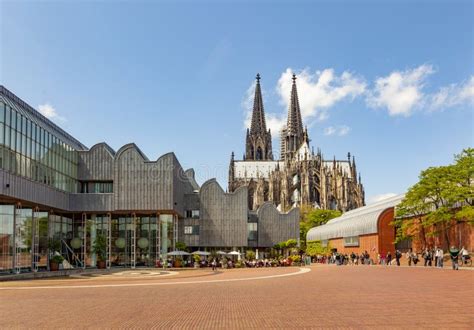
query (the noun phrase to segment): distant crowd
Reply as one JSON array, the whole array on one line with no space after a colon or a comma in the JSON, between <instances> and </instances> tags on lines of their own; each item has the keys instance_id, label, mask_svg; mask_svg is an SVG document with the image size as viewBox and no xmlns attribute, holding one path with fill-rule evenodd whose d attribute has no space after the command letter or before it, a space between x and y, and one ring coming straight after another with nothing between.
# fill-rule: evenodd
<instances>
[{"instance_id":1,"label":"distant crowd","mask_svg":"<svg viewBox=\"0 0 474 330\"><path fill-rule=\"evenodd\" d=\"M372 256L367 250L359 254L352 252L349 254L345 254L336 252L326 255L321 254L316 256L315 261L318 263L323 263L341 265L372 265L376 264L381 265L395 265L400 266L400 261L403 257L407 258L408 266L416 266L420 260L421 257L424 261L424 266L429 267L435 266L436 267L443 268L445 255L441 247L435 247L433 248L426 248L420 253L417 252L410 248L406 253L402 253L400 250L396 250L393 256L391 252L385 253L374 253ZM451 259L452 269L457 270L459 269L459 264L464 265L471 264L471 258L468 250L463 247L459 249L453 245L449 250L449 259Z\"/></svg>"}]
</instances>

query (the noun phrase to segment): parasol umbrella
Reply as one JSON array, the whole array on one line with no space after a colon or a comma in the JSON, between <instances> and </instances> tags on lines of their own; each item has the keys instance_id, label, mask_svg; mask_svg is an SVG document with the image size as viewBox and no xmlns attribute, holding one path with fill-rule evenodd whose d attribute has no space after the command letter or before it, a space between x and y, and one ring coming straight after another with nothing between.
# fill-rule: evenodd
<instances>
[{"instance_id":1,"label":"parasol umbrella","mask_svg":"<svg viewBox=\"0 0 474 330\"><path fill-rule=\"evenodd\" d=\"M166 254L169 256L186 256L191 254L189 253L184 251L176 250L177 251L172 251Z\"/></svg>"},{"instance_id":2,"label":"parasol umbrella","mask_svg":"<svg viewBox=\"0 0 474 330\"><path fill-rule=\"evenodd\" d=\"M205 251L201 251L197 250L199 251L195 251L191 253L194 254L202 256L209 256L211 253Z\"/></svg>"}]
</instances>

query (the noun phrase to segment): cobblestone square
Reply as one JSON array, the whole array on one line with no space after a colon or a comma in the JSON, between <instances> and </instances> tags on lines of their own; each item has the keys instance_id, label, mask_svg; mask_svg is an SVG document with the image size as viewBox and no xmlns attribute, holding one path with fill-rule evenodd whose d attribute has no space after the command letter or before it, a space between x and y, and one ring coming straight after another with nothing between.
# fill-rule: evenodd
<instances>
[{"instance_id":1,"label":"cobblestone square","mask_svg":"<svg viewBox=\"0 0 474 330\"><path fill-rule=\"evenodd\" d=\"M369 266L334 266L318 265L304 268L297 267L221 270L215 273L208 270L183 271L162 276L140 271L132 271L123 275L109 275L28 281L0 282L1 328L192 328L341 328L474 328L474 273L468 270L454 271L448 269Z\"/></svg>"}]
</instances>

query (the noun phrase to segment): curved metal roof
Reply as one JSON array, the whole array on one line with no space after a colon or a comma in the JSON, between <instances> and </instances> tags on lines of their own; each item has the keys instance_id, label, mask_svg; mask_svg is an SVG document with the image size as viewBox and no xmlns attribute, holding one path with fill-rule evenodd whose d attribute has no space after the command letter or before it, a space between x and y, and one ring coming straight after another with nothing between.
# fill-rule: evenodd
<instances>
[{"instance_id":1,"label":"curved metal roof","mask_svg":"<svg viewBox=\"0 0 474 330\"><path fill-rule=\"evenodd\" d=\"M373 204L350 211L337 218L330 220L327 224L309 229L307 236L307 241L319 240L323 240L346 237L377 233L378 220L381 214L386 210L399 204L405 195L401 194Z\"/></svg>"}]
</instances>

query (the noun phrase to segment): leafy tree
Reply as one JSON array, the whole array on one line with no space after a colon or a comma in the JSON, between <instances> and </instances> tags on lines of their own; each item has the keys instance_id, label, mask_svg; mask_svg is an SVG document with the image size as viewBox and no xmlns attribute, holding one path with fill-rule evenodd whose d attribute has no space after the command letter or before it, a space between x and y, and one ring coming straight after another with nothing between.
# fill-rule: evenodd
<instances>
[{"instance_id":1,"label":"leafy tree","mask_svg":"<svg viewBox=\"0 0 474 330\"><path fill-rule=\"evenodd\" d=\"M181 251L186 251L187 247L185 243L183 242L176 242L175 246L176 250Z\"/></svg>"},{"instance_id":2,"label":"leafy tree","mask_svg":"<svg viewBox=\"0 0 474 330\"><path fill-rule=\"evenodd\" d=\"M440 229L445 233L446 242L451 245L448 233L449 228L458 223L464 221L474 225L474 148L465 149L461 154L455 156L455 163L447 166L431 167L421 172L418 182L409 189L404 199L397 207L397 217L394 222L397 228L397 241L415 236L419 229L422 237L429 235L436 235Z\"/></svg>"},{"instance_id":3,"label":"leafy tree","mask_svg":"<svg viewBox=\"0 0 474 330\"><path fill-rule=\"evenodd\" d=\"M331 249L329 245L329 243L325 248L322 244L321 241L317 240L318 241L308 241L306 247L306 254L313 257L318 255L325 255L329 253L330 253Z\"/></svg>"},{"instance_id":4,"label":"leafy tree","mask_svg":"<svg viewBox=\"0 0 474 330\"><path fill-rule=\"evenodd\" d=\"M246 259L250 260L254 260L256 256L255 252L251 250L247 250L246 253Z\"/></svg>"},{"instance_id":5,"label":"leafy tree","mask_svg":"<svg viewBox=\"0 0 474 330\"><path fill-rule=\"evenodd\" d=\"M302 249L304 250L306 246L306 235L309 230L314 227L326 224L330 220L337 217L341 216L343 214L337 210L310 209L305 209L301 216L300 227L300 244Z\"/></svg>"}]
</instances>

